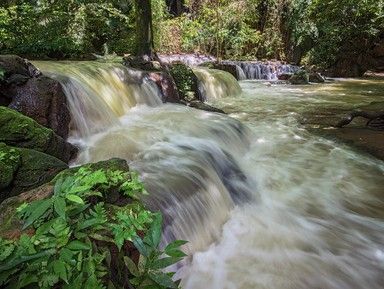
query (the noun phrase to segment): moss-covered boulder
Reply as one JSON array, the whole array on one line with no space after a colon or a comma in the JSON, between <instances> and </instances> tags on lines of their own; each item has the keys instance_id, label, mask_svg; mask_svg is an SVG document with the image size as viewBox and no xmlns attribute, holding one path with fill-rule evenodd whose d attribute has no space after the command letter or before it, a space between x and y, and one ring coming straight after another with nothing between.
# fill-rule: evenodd
<instances>
[{"instance_id":1,"label":"moss-covered boulder","mask_svg":"<svg viewBox=\"0 0 384 289\"><path fill-rule=\"evenodd\" d=\"M292 84L297 85L301 85L308 84L309 82L309 76L308 72L302 69L295 73L289 78L289 82Z\"/></svg>"},{"instance_id":2,"label":"moss-covered boulder","mask_svg":"<svg viewBox=\"0 0 384 289\"><path fill-rule=\"evenodd\" d=\"M23 203L29 203L36 200L40 200L48 198L52 196L55 182L60 178L64 178L72 176L78 172L80 168L85 168L91 171L95 171L100 169L127 172L129 171L129 166L125 160L115 158L109 160L92 163L64 170L57 174L56 177L43 184L36 188L29 190L24 190L24 192L16 196L8 198L0 203L0 237L10 239L14 239L20 237L22 224L17 215L16 209ZM110 190L109 196L106 196L106 202L116 204L121 194Z\"/></svg>"},{"instance_id":3,"label":"moss-covered boulder","mask_svg":"<svg viewBox=\"0 0 384 289\"><path fill-rule=\"evenodd\" d=\"M33 149L55 157L65 162L67 162L76 154L77 150L74 146L68 143L50 129L44 127L40 125L32 119L21 114L21 113L5 107L0 107L0 141L12 146Z\"/></svg>"},{"instance_id":4,"label":"moss-covered boulder","mask_svg":"<svg viewBox=\"0 0 384 289\"><path fill-rule=\"evenodd\" d=\"M12 147L0 142L0 201L12 196L14 196L48 182L54 178L58 172L68 168L67 164L54 157L34 150Z\"/></svg>"},{"instance_id":5,"label":"moss-covered boulder","mask_svg":"<svg viewBox=\"0 0 384 289\"><path fill-rule=\"evenodd\" d=\"M179 62L175 62L177 63L173 63L169 66L169 70L171 75L175 81L179 96L183 100L187 101L198 100L202 100L199 90L198 79L194 73L191 68L184 64Z\"/></svg>"},{"instance_id":6,"label":"moss-covered boulder","mask_svg":"<svg viewBox=\"0 0 384 289\"><path fill-rule=\"evenodd\" d=\"M7 146L3 143L0 143L0 191L4 190L10 186L13 180L15 175L21 164L21 156L19 151L14 148Z\"/></svg>"},{"instance_id":7,"label":"moss-covered boulder","mask_svg":"<svg viewBox=\"0 0 384 289\"><path fill-rule=\"evenodd\" d=\"M27 116L31 117L43 126L51 128L55 133L64 138L67 138L69 130L70 115L65 94L59 82L54 79L45 76L27 60L14 55L0 55L0 105L7 106L16 110Z\"/></svg>"}]
</instances>

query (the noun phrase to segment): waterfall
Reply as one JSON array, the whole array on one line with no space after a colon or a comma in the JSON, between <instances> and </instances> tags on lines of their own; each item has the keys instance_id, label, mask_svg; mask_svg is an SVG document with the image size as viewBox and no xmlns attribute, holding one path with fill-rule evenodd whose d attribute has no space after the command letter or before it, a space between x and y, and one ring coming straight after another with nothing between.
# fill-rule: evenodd
<instances>
[{"instance_id":1,"label":"waterfall","mask_svg":"<svg viewBox=\"0 0 384 289\"><path fill-rule=\"evenodd\" d=\"M203 249L211 242L219 238L222 224L227 220L229 211L237 204L247 201L253 196L252 181L244 172L237 157L244 153L249 145L249 131L239 122L223 115L201 111L181 105L161 104L160 97L150 82L143 79L142 83L138 82L136 73L118 64L76 63L59 64L48 62L36 62L35 65L61 82L69 102L75 128L71 132L71 141L80 144L82 147L75 165L104 160L114 157L126 159L133 170L139 171L146 188L150 195L143 200L150 209L163 211L165 220L164 243L177 239L190 240L188 251L192 252ZM219 81L224 81L221 95L234 91L229 86L237 83L231 75L221 71L211 71L216 85L220 86Z\"/></svg>"},{"instance_id":2,"label":"waterfall","mask_svg":"<svg viewBox=\"0 0 384 289\"><path fill-rule=\"evenodd\" d=\"M229 80L226 73L197 68L196 73L200 79L208 100L215 99L215 104L226 109L230 115L211 113L176 104L161 104L158 92L150 83L118 64L98 64L86 65L79 63L63 64L38 62L37 66L60 80L69 100L74 121L71 140L81 144L81 151L75 165L117 157L126 159L132 169L138 171L149 193L143 200L149 208L163 212L165 221L163 244L175 239L184 239L190 241L184 249L191 257L178 268L177 276L182 277L182 287L186 289L206 288L213 289L367 289L382 289L384 282L384 203L383 199L384 177L384 163L341 144L310 134L296 119L303 111L321 109L327 111L337 104L345 109L384 99L382 83L371 89L367 80L363 80L359 87L337 82L321 86L290 88L283 86L266 86L263 82L251 81L241 82L242 94L236 95L239 91L233 79ZM255 74L263 75L262 67L255 65ZM81 129L81 122L87 129Z\"/></svg>"},{"instance_id":3,"label":"waterfall","mask_svg":"<svg viewBox=\"0 0 384 289\"><path fill-rule=\"evenodd\" d=\"M245 74L243 69L238 65L236 65L236 70L238 78L241 82L241 80L246 80L247 78L246 74Z\"/></svg>"},{"instance_id":4,"label":"waterfall","mask_svg":"<svg viewBox=\"0 0 384 289\"><path fill-rule=\"evenodd\" d=\"M239 80L253 79L260 80L277 80L279 75L284 74L292 74L299 70L299 66L288 64L283 63L279 61L233 61L225 60L221 62L224 64L236 65L237 76ZM171 63L175 61L179 61L184 63L190 66L197 66L202 64L206 62L215 62L218 60L212 56L193 54L174 54L172 55L161 55L159 56L162 62L167 63Z\"/></svg>"},{"instance_id":5,"label":"waterfall","mask_svg":"<svg viewBox=\"0 0 384 289\"><path fill-rule=\"evenodd\" d=\"M236 80L230 73L220 70L194 67L193 71L199 80L199 89L204 99L208 101L215 99L239 95L241 92L241 88Z\"/></svg>"},{"instance_id":6,"label":"waterfall","mask_svg":"<svg viewBox=\"0 0 384 289\"><path fill-rule=\"evenodd\" d=\"M235 65L241 69L241 72L238 72L239 78L240 80L249 79L272 80L277 80L279 75L284 74L292 74L296 72L300 67L294 65L284 64L280 62L268 62L246 61L223 61L223 63Z\"/></svg>"},{"instance_id":7,"label":"waterfall","mask_svg":"<svg viewBox=\"0 0 384 289\"><path fill-rule=\"evenodd\" d=\"M61 83L64 89L70 108L74 127L79 136L85 137L109 127L119 124L119 117L124 115L135 106L140 104L152 106L157 106L162 104L160 93L154 83L142 76L140 72L131 69L119 64L110 64L94 62L79 62L74 65L70 62L53 63L55 62L38 61L33 63L46 74L58 79Z\"/></svg>"}]
</instances>

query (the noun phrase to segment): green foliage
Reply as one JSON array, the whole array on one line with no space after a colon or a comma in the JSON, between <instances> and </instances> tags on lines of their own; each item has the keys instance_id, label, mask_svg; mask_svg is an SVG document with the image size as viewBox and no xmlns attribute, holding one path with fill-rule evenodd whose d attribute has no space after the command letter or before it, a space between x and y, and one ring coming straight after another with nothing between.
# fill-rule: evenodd
<instances>
[{"instance_id":1,"label":"green foliage","mask_svg":"<svg viewBox=\"0 0 384 289\"><path fill-rule=\"evenodd\" d=\"M171 75L175 81L178 92L180 97L185 100L190 101L199 97L195 94L198 89L197 84L197 79L194 73L191 68L186 65L182 63L175 63L170 66L169 70Z\"/></svg>"},{"instance_id":2,"label":"green foliage","mask_svg":"<svg viewBox=\"0 0 384 289\"><path fill-rule=\"evenodd\" d=\"M132 39L133 17L129 3L125 6L117 1L93 1L83 0L79 1L71 0L52 1L44 0L33 3L26 1L22 1L0 8L0 48L3 53L12 53L37 57L46 56L64 58L92 52L103 53L105 45L109 47L109 51L124 52L130 49Z\"/></svg>"},{"instance_id":3,"label":"green foliage","mask_svg":"<svg viewBox=\"0 0 384 289\"><path fill-rule=\"evenodd\" d=\"M107 170L92 171L82 168L73 175L59 177L54 186L52 197L20 206L18 212L24 223L24 229L33 229L33 235L24 234L16 241L0 239L1 252L0 257L0 286L7 288L93 288L121 288L129 284L134 285L138 288L178 288L177 284L171 279L173 273L163 273L162 269L179 261L185 256L178 248L186 242L177 241L168 245L163 252L158 249L161 237L162 223L161 214L147 211L137 199L145 192L136 174ZM124 206L109 205L101 201L112 191L117 191L126 200L131 200ZM140 253L140 262L133 261L126 249L133 248L134 245Z\"/></svg>"},{"instance_id":4,"label":"green foliage","mask_svg":"<svg viewBox=\"0 0 384 289\"><path fill-rule=\"evenodd\" d=\"M356 58L365 53L372 46L379 35L384 29L384 20L383 1L369 0L364 1L356 0L313 0L309 9L309 17L317 27L318 35L313 49L311 52L311 62L322 65L326 67L335 63L343 54L347 54L349 57Z\"/></svg>"},{"instance_id":5,"label":"green foliage","mask_svg":"<svg viewBox=\"0 0 384 289\"><path fill-rule=\"evenodd\" d=\"M137 266L131 259L126 256L124 260L131 274L135 276L131 282L137 288L178 288L177 284L172 281L172 277L174 273L164 273L162 270L167 267L180 261L186 256L179 248L187 242L185 241L178 240L171 243L162 251L157 249L159 245L161 237L161 229L162 219L160 214L156 214L152 224L146 236L142 239L137 236L134 237L133 242L135 246L139 251L141 255Z\"/></svg>"},{"instance_id":6,"label":"green foliage","mask_svg":"<svg viewBox=\"0 0 384 289\"><path fill-rule=\"evenodd\" d=\"M160 50L176 52L199 52L212 54L220 58L251 59L257 58L284 58L283 27L288 25L283 17L284 4L288 1L268 0L242 0L238 1L222 0L216 0L214 1L202 1L199 7L192 15L184 15L174 20L164 20L164 24L161 33L165 35L164 38L171 36L172 41L171 50L166 44L159 47ZM174 48L175 42L179 47Z\"/></svg>"}]
</instances>

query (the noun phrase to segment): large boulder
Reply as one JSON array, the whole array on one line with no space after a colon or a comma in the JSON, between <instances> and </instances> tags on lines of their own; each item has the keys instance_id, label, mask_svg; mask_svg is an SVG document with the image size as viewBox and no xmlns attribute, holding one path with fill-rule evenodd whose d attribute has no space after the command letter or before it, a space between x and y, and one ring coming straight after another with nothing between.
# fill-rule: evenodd
<instances>
[{"instance_id":1,"label":"large boulder","mask_svg":"<svg viewBox=\"0 0 384 289\"><path fill-rule=\"evenodd\" d=\"M54 133L51 129L45 128L32 119L23 115L15 110L0 106L0 141L12 146L33 149L55 157L65 162L67 162L76 154L77 150L74 146L67 142L62 138Z\"/></svg>"},{"instance_id":2,"label":"large boulder","mask_svg":"<svg viewBox=\"0 0 384 289\"><path fill-rule=\"evenodd\" d=\"M67 104L66 98L62 88L59 82L43 75L39 70L26 60L14 55L0 55L0 69L1 73L0 82L0 105L8 106L32 118L42 125L51 128L55 133L64 138L67 138L69 130L70 114Z\"/></svg>"},{"instance_id":3,"label":"large boulder","mask_svg":"<svg viewBox=\"0 0 384 289\"><path fill-rule=\"evenodd\" d=\"M304 70L300 70L295 73L289 78L289 82L294 85L299 85L308 84L309 82L309 73Z\"/></svg>"},{"instance_id":4,"label":"large boulder","mask_svg":"<svg viewBox=\"0 0 384 289\"><path fill-rule=\"evenodd\" d=\"M18 195L22 192L35 188L53 179L57 173L67 168L67 164L52 156L30 149L20 148L9 146L3 143L0 143L0 201L12 196Z\"/></svg>"},{"instance_id":5,"label":"large boulder","mask_svg":"<svg viewBox=\"0 0 384 289\"><path fill-rule=\"evenodd\" d=\"M160 72L154 71L152 72L147 72L147 75L150 80L154 82L159 89L162 95L162 98L163 102L167 102L176 103L180 101L180 100L177 88L175 83L172 77L166 72L164 71Z\"/></svg>"},{"instance_id":6,"label":"large boulder","mask_svg":"<svg viewBox=\"0 0 384 289\"><path fill-rule=\"evenodd\" d=\"M309 82L316 83L324 83L325 81L325 79L320 73L316 72L310 72L309 75Z\"/></svg>"},{"instance_id":7,"label":"large boulder","mask_svg":"<svg viewBox=\"0 0 384 289\"><path fill-rule=\"evenodd\" d=\"M278 80L284 81L288 81L292 76L294 74L290 73L283 73L281 74L280 74L277 76Z\"/></svg>"}]
</instances>

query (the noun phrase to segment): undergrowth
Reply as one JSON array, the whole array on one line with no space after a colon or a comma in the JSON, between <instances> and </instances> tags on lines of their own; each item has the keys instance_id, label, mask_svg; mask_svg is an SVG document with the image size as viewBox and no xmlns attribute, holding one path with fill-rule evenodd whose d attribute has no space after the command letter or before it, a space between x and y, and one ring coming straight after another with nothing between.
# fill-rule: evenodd
<instances>
[{"instance_id":1,"label":"undergrowth","mask_svg":"<svg viewBox=\"0 0 384 289\"><path fill-rule=\"evenodd\" d=\"M187 242L179 240L169 244L163 251L159 249L162 227L162 217L160 213L153 213L147 210L137 198L146 193L136 174L119 171L105 170L92 171L82 168L72 176L63 175L55 181L52 197L21 205L18 209L18 213L23 223L23 233L19 239L15 240L0 239L0 288L61 288L65 289L138 288L147 289L178 288L178 283L172 280L173 273L164 273L163 269L181 260L185 255L179 247ZM125 201L124 205L108 204L104 202L106 195L116 190Z\"/></svg>"}]
</instances>

